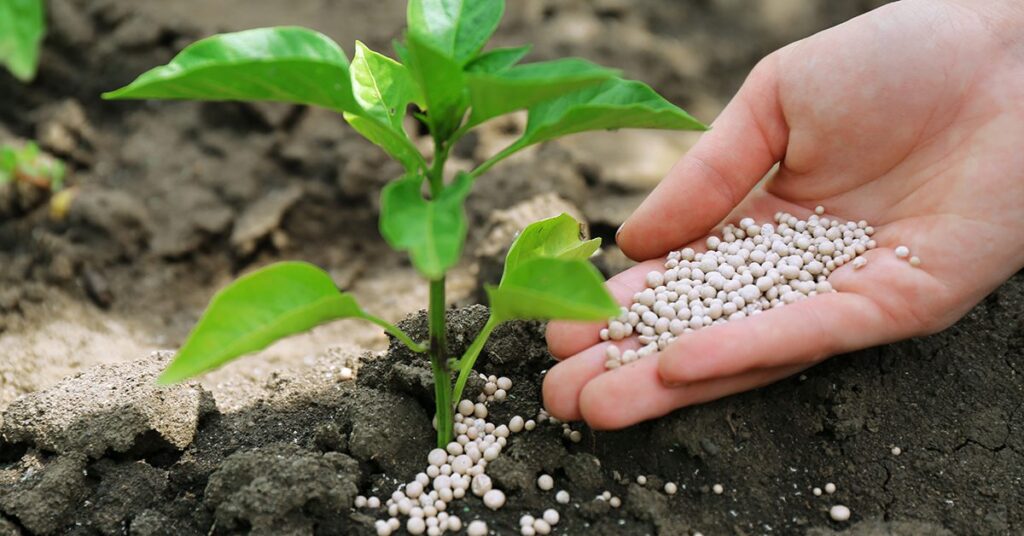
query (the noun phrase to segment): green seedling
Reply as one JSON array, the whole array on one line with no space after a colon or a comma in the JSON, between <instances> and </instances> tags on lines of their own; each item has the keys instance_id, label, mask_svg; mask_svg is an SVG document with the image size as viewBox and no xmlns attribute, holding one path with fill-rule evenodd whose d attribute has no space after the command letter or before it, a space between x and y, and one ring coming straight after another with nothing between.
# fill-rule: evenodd
<instances>
[{"instance_id":1,"label":"green seedling","mask_svg":"<svg viewBox=\"0 0 1024 536\"><path fill-rule=\"evenodd\" d=\"M43 0L0 0L0 65L5 65L15 77L24 82L32 81L36 73L40 45L43 37L45 24Z\"/></svg>"},{"instance_id":2,"label":"green seedling","mask_svg":"<svg viewBox=\"0 0 1024 536\"><path fill-rule=\"evenodd\" d=\"M504 0L410 0L404 39L393 44L400 62L357 43L351 64L338 44L316 31L295 27L264 28L213 36L188 46L169 63L146 72L129 85L104 95L107 99L186 99L224 101L276 101L320 106L340 113L352 127L404 165L405 174L383 188L379 225L382 236L395 249L408 252L416 269L429 281L428 341L415 341L398 328L364 311L351 295L338 291L325 271L303 262L277 263L240 278L217 295L160 380L166 384L189 378L285 337L339 318L362 318L380 326L415 352L428 353L434 374L438 445L451 441L453 406L460 398L472 368L490 334L502 322L519 319L605 320L619 310L588 258L599 248L600 240L581 241L579 224L566 214L527 226L510 248L500 284L487 287L491 308L490 319L462 357L448 354L445 323L445 274L457 263L468 231L464 203L478 177L498 162L527 146L576 132L622 128L705 129L702 124L642 83L621 79L618 72L577 58L520 64L529 47L484 49L504 11ZM472 170L446 181L445 165L453 145L471 129L497 116L527 109L528 122L522 137ZM434 145L429 161L412 142L404 127L407 111L428 127Z\"/></svg>"},{"instance_id":3,"label":"green seedling","mask_svg":"<svg viewBox=\"0 0 1024 536\"><path fill-rule=\"evenodd\" d=\"M18 147L7 145L0 146L0 185L13 182L20 182L53 192L57 192L63 188L66 171L65 165L59 160L41 151L36 143L28 142L24 146Z\"/></svg>"}]
</instances>

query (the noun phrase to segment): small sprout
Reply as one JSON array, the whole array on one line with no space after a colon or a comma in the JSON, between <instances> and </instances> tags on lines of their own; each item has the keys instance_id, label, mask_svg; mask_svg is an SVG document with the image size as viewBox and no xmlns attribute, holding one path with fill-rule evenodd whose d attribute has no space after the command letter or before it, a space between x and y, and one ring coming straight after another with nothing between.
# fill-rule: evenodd
<instances>
[{"instance_id":1,"label":"small sprout","mask_svg":"<svg viewBox=\"0 0 1024 536\"><path fill-rule=\"evenodd\" d=\"M678 490L678 486L673 482L666 482L664 486L664 490L666 494L671 495L676 494Z\"/></svg>"},{"instance_id":2,"label":"small sprout","mask_svg":"<svg viewBox=\"0 0 1024 536\"><path fill-rule=\"evenodd\" d=\"M830 494L834 494L836 492L837 488L835 484L830 482L826 484L824 489L826 493Z\"/></svg>"},{"instance_id":3,"label":"small sprout","mask_svg":"<svg viewBox=\"0 0 1024 536\"><path fill-rule=\"evenodd\" d=\"M813 495L817 496L821 496L822 494L822 489L818 487L814 487L812 491Z\"/></svg>"},{"instance_id":4,"label":"small sprout","mask_svg":"<svg viewBox=\"0 0 1024 536\"><path fill-rule=\"evenodd\" d=\"M557 503L562 504L568 504L571 499L570 494L565 490L561 490L556 493L555 498Z\"/></svg>"},{"instance_id":5,"label":"small sprout","mask_svg":"<svg viewBox=\"0 0 1024 536\"><path fill-rule=\"evenodd\" d=\"M712 490L714 494L719 495L721 495L724 491L724 489L722 485L717 483L712 486Z\"/></svg>"},{"instance_id":6,"label":"small sprout","mask_svg":"<svg viewBox=\"0 0 1024 536\"><path fill-rule=\"evenodd\" d=\"M614 496L609 499L609 502L612 508L618 508L622 505L620 497Z\"/></svg>"},{"instance_id":7,"label":"small sprout","mask_svg":"<svg viewBox=\"0 0 1024 536\"><path fill-rule=\"evenodd\" d=\"M902 449L898 446L893 446L891 449L891 454L894 456L898 456L902 453Z\"/></svg>"},{"instance_id":8,"label":"small sprout","mask_svg":"<svg viewBox=\"0 0 1024 536\"><path fill-rule=\"evenodd\" d=\"M558 511L554 509L548 509L544 511L542 516L544 521L546 521L549 525L554 526L558 524L560 520L560 515Z\"/></svg>"},{"instance_id":9,"label":"small sprout","mask_svg":"<svg viewBox=\"0 0 1024 536\"><path fill-rule=\"evenodd\" d=\"M646 485L648 478L644 475L639 475L636 477L636 481L640 486Z\"/></svg>"}]
</instances>

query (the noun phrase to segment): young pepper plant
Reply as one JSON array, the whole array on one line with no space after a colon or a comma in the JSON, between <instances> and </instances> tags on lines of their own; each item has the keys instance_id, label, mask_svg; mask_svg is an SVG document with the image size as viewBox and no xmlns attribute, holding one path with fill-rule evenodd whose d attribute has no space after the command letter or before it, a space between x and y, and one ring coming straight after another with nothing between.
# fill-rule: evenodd
<instances>
[{"instance_id":1,"label":"young pepper plant","mask_svg":"<svg viewBox=\"0 0 1024 536\"><path fill-rule=\"evenodd\" d=\"M380 232L391 247L408 253L415 268L429 281L428 342L416 341L392 325L364 311L350 295L338 291L325 272L309 264L283 261L242 277L215 296L202 318L161 378L166 384L189 378L285 337L335 319L355 317L376 323L415 352L428 353L434 374L438 445L451 441L453 408L490 333L502 322L519 319L601 320L617 314L618 307L604 287L600 274L586 259L599 248L599 240L579 241L579 224L566 214L527 226L510 249L501 283L489 289L491 317L464 355L455 360L448 352L445 322L445 275L458 261L468 231L464 203L478 177L501 160L530 145L581 131L629 128L700 130L706 127L642 83L621 79L618 72L577 58L520 64L529 47L484 49L504 13L504 0L409 0L404 40L394 42L398 61L357 43L351 64L340 46L319 32L297 27L264 28L213 36L186 47L166 65L149 70L127 86L104 95L107 99L167 99L275 101L318 106L339 112L352 127L403 165L405 174L387 185L381 193ZM471 129L491 119L520 110L528 110L528 122L522 137L472 170L446 181L445 165L453 145ZM402 126L409 110L427 126L434 145L429 159L419 152Z\"/></svg>"}]
</instances>

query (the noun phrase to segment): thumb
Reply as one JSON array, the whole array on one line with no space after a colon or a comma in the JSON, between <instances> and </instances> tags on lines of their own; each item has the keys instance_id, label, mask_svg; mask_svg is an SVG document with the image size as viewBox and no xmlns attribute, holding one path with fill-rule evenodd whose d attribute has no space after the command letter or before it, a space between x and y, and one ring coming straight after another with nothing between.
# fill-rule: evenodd
<instances>
[{"instance_id":1,"label":"thumb","mask_svg":"<svg viewBox=\"0 0 1024 536\"><path fill-rule=\"evenodd\" d=\"M622 226L615 239L626 255L637 260L649 259L702 237L730 213L769 170L783 157L788 140L788 130L782 112L778 91L777 54L772 54L760 62L750 74L739 91L714 122L711 129L682 158Z\"/></svg>"}]
</instances>

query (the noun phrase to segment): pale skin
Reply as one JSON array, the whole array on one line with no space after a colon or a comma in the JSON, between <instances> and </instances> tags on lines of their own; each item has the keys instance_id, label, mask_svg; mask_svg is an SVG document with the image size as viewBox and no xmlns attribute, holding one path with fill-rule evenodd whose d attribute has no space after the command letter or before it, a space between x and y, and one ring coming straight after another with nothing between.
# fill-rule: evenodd
<instances>
[{"instance_id":1,"label":"pale skin","mask_svg":"<svg viewBox=\"0 0 1024 536\"><path fill-rule=\"evenodd\" d=\"M542 390L547 411L562 420L584 420L597 429L620 428L682 408L766 385L803 370L831 356L940 331L952 324L1024 265L1024 6L1013 0L978 2L943 0L902 0L788 46L760 61L718 119L620 229L616 242L631 259L647 260L609 280L608 287L620 303L628 306L649 271L661 269L666 252L689 245L704 250L704 239L723 223L746 215L767 223L778 210L806 219L818 204L842 219L870 221L879 247L866 253L866 267L842 266L829 277L836 293L818 296L757 315L686 334L661 352L608 372L604 368L606 344L636 349L637 342L600 342L598 324L551 322L547 334L550 352L561 361L547 373ZM923 262L915 268L892 252L904 244Z\"/></svg>"}]
</instances>

